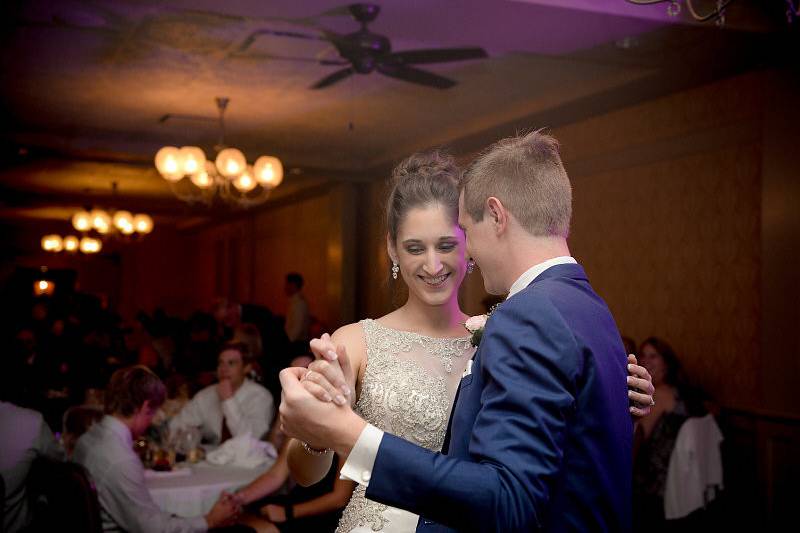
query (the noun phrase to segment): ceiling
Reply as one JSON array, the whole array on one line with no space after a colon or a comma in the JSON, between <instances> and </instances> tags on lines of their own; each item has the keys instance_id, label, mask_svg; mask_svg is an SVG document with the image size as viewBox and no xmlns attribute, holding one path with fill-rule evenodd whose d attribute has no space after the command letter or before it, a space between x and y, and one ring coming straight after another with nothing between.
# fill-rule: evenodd
<instances>
[{"instance_id":1,"label":"ceiling","mask_svg":"<svg viewBox=\"0 0 800 533\"><path fill-rule=\"evenodd\" d=\"M674 18L666 15L666 4L638 7L621 0L470 0L384 1L370 30L390 37L394 50L440 47L482 46L490 59L425 67L459 82L452 90L431 89L376 75L359 75L325 90L313 91L307 87L339 67L285 58L336 59L336 52L327 43L261 35L252 40L255 31L265 28L312 33L322 28L344 33L358 29L337 1L185 0L144 0L50 1L4 2L6 26L2 50L2 165L0 169L0 217L6 224L65 223L72 208L89 203L114 203L130 209L144 206L168 222L197 213L179 203L152 167L154 153L163 145L200 145L210 152L218 137L216 123L176 119L160 123L164 114L216 116L215 96L231 98L226 118L228 144L241 148L251 161L262 153L278 155L290 171L274 197L285 197L329 180L379 178L391 164L415 150L443 144L465 153L520 127L556 126L769 63L784 36L783 2L742 0L731 7L724 28L692 23L686 13Z\"/></svg>"}]
</instances>

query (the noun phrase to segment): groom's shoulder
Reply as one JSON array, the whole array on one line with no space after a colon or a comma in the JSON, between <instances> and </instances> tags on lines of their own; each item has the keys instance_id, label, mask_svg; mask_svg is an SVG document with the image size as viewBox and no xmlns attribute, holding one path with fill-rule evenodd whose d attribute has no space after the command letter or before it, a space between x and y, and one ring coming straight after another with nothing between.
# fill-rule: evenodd
<instances>
[{"instance_id":1,"label":"groom's shoulder","mask_svg":"<svg viewBox=\"0 0 800 533\"><path fill-rule=\"evenodd\" d=\"M545 287L541 287L529 286L506 300L499 305L492 314L500 322L506 320L529 322L538 321L545 317L559 313L557 307L553 301L549 290Z\"/></svg>"}]
</instances>

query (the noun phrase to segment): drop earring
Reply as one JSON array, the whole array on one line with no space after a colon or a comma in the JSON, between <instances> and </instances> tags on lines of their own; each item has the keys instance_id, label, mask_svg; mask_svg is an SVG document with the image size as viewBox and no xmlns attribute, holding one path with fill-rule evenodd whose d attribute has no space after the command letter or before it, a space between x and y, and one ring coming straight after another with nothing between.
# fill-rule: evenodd
<instances>
[{"instance_id":1,"label":"drop earring","mask_svg":"<svg viewBox=\"0 0 800 533\"><path fill-rule=\"evenodd\" d=\"M471 259L470 259L467 264L467 274L469 274L473 273L475 266L475 262Z\"/></svg>"},{"instance_id":2,"label":"drop earring","mask_svg":"<svg viewBox=\"0 0 800 533\"><path fill-rule=\"evenodd\" d=\"M396 280L398 277L399 270L399 265L395 262L393 260L391 271L392 278Z\"/></svg>"}]
</instances>

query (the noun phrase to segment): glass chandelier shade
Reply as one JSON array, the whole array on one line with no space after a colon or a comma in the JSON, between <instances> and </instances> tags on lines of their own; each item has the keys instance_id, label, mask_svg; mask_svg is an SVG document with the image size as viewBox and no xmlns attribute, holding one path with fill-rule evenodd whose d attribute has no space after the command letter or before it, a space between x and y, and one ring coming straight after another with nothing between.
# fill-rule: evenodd
<instances>
[{"instance_id":1,"label":"glass chandelier shade","mask_svg":"<svg viewBox=\"0 0 800 533\"><path fill-rule=\"evenodd\" d=\"M255 163L253 169L256 181L265 187L274 188L281 184L283 177L283 165L279 159L271 156L260 156Z\"/></svg>"},{"instance_id":2,"label":"glass chandelier shade","mask_svg":"<svg viewBox=\"0 0 800 533\"><path fill-rule=\"evenodd\" d=\"M243 193L247 193L254 189L257 185L256 181L253 177L252 167L249 166L237 177L233 180L233 184L236 189Z\"/></svg>"},{"instance_id":3,"label":"glass chandelier shade","mask_svg":"<svg viewBox=\"0 0 800 533\"><path fill-rule=\"evenodd\" d=\"M130 234L134 232L133 223L133 215L127 211L122 210L116 212L113 217L113 221L115 228L124 234Z\"/></svg>"},{"instance_id":4,"label":"glass chandelier shade","mask_svg":"<svg viewBox=\"0 0 800 533\"><path fill-rule=\"evenodd\" d=\"M167 146L160 149L157 153L155 159L155 165L161 175L168 181L176 182L183 178L184 173L181 162L180 150L172 146Z\"/></svg>"},{"instance_id":5,"label":"glass chandelier shade","mask_svg":"<svg viewBox=\"0 0 800 533\"><path fill-rule=\"evenodd\" d=\"M145 214L138 214L133 217L133 227L136 232L146 235L152 232L154 226L153 219L149 215Z\"/></svg>"},{"instance_id":6,"label":"glass chandelier shade","mask_svg":"<svg viewBox=\"0 0 800 533\"><path fill-rule=\"evenodd\" d=\"M97 209L93 209L90 213L91 226L100 234L107 234L111 227L111 218L105 210Z\"/></svg>"},{"instance_id":7,"label":"glass chandelier shade","mask_svg":"<svg viewBox=\"0 0 800 533\"><path fill-rule=\"evenodd\" d=\"M84 210L80 210L73 215L71 220L74 228L78 231L84 232L90 230L92 227L92 220L89 212Z\"/></svg>"},{"instance_id":8,"label":"glass chandelier shade","mask_svg":"<svg viewBox=\"0 0 800 533\"><path fill-rule=\"evenodd\" d=\"M94 238L88 237L83 237L80 241L79 247L80 251L87 254L98 253L102 248L102 244L100 240Z\"/></svg>"},{"instance_id":9,"label":"glass chandelier shade","mask_svg":"<svg viewBox=\"0 0 800 533\"><path fill-rule=\"evenodd\" d=\"M200 171L190 176L191 182L200 189L208 189L214 185L213 175L215 167L213 162L206 161L204 168Z\"/></svg>"},{"instance_id":10,"label":"glass chandelier shade","mask_svg":"<svg viewBox=\"0 0 800 533\"><path fill-rule=\"evenodd\" d=\"M63 247L65 251L70 252L74 252L78 250L79 246L79 240L75 235L70 235L63 238Z\"/></svg>"},{"instance_id":11,"label":"glass chandelier shade","mask_svg":"<svg viewBox=\"0 0 800 533\"><path fill-rule=\"evenodd\" d=\"M55 252L60 252L63 248L63 242L62 238L58 235L53 234L42 237L41 244L42 249L46 251Z\"/></svg>"},{"instance_id":12,"label":"glass chandelier shade","mask_svg":"<svg viewBox=\"0 0 800 533\"><path fill-rule=\"evenodd\" d=\"M240 174L245 170L247 165L246 160L242 152L235 148L226 148L219 152L215 160L217 171L223 176L229 178L234 178Z\"/></svg>"},{"instance_id":13,"label":"glass chandelier shade","mask_svg":"<svg viewBox=\"0 0 800 533\"><path fill-rule=\"evenodd\" d=\"M181 148L178 154L178 162L184 175L192 175L205 169L206 158L204 153L199 147L186 146Z\"/></svg>"}]
</instances>

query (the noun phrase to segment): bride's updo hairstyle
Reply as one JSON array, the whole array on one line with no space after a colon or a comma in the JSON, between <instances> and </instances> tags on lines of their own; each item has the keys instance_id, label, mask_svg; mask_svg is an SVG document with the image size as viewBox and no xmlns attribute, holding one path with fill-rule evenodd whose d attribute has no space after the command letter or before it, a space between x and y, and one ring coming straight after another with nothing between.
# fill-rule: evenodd
<instances>
[{"instance_id":1,"label":"bride's updo hairstyle","mask_svg":"<svg viewBox=\"0 0 800 533\"><path fill-rule=\"evenodd\" d=\"M457 222L459 192L458 185L460 171L453 157L439 151L432 151L413 154L395 167L389 182L389 191L387 199L387 228L392 241L396 242L399 227L407 213L412 209L438 205L443 207L451 214L453 223Z\"/></svg>"}]
</instances>

